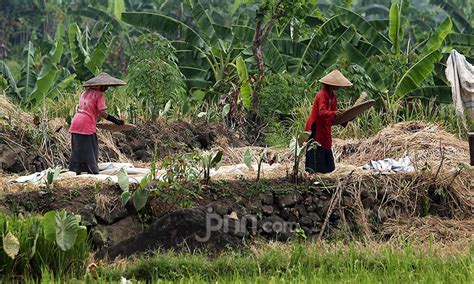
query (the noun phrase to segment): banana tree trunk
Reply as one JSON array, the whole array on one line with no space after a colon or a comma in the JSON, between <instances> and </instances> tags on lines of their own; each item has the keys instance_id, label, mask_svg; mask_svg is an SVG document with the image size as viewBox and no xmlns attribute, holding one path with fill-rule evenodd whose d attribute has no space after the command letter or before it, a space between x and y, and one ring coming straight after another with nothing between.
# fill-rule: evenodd
<instances>
[{"instance_id":1,"label":"banana tree trunk","mask_svg":"<svg viewBox=\"0 0 474 284\"><path fill-rule=\"evenodd\" d=\"M259 107L259 93L261 89L263 80L265 73L265 67L264 56L262 50L262 46L264 42L268 36L273 27L274 23L273 19L269 21L266 25L262 26L263 14L257 14L255 34L254 35L252 49L257 63L258 75L255 81L255 86L253 90L252 101L252 106L250 114L252 121L257 122L259 117L258 113Z\"/></svg>"}]
</instances>

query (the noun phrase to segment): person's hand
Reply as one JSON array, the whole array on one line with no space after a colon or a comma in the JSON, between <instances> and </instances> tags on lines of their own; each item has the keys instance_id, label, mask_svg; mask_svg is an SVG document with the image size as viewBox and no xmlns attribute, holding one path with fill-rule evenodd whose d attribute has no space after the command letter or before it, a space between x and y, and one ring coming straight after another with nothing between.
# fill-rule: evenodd
<instances>
[{"instance_id":1,"label":"person's hand","mask_svg":"<svg viewBox=\"0 0 474 284\"><path fill-rule=\"evenodd\" d=\"M335 112L335 116L338 116L342 114L343 112L340 110L336 110Z\"/></svg>"}]
</instances>

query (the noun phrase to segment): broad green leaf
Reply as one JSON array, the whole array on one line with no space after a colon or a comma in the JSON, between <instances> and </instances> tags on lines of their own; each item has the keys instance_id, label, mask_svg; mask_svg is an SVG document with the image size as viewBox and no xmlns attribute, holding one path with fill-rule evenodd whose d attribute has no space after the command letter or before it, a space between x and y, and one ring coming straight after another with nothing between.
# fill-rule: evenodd
<instances>
[{"instance_id":1,"label":"broad green leaf","mask_svg":"<svg viewBox=\"0 0 474 284\"><path fill-rule=\"evenodd\" d=\"M74 245L76 241L78 231L80 227L78 219L73 215L68 214L64 210L60 212L57 212L55 220L56 224L56 242L60 249L64 251L70 250Z\"/></svg>"},{"instance_id":2,"label":"broad green leaf","mask_svg":"<svg viewBox=\"0 0 474 284\"><path fill-rule=\"evenodd\" d=\"M252 154L250 149L249 148L245 151L244 156L244 162L247 167L252 170L253 170L252 161Z\"/></svg>"},{"instance_id":3,"label":"broad green leaf","mask_svg":"<svg viewBox=\"0 0 474 284\"><path fill-rule=\"evenodd\" d=\"M451 16L454 20L454 21L458 23L459 29L460 32L463 32L467 34L471 34L474 32L474 28L471 23L471 22L468 18L462 11L453 1L445 0L430 0L431 4L437 5L441 7L441 9L445 10L447 14Z\"/></svg>"},{"instance_id":4,"label":"broad green leaf","mask_svg":"<svg viewBox=\"0 0 474 284\"><path fill-rule=\"evenodd\" d=\"M370 61L356 48L349 43L346 46L345 50L347 54L350 61L359 65L364 68L367 73L376 87L380 90L385 90L385 85L383 79L380 74L380 73Z\"/></svg>"},{"instance_id":5,"label":"broad green leaf","mask_svg":"<svg viewBox=\"0 0 474 284\"><path fill-rule=\"evenodd\" d=\"M8 256L12 259L16 259L15 258L18 253L20 249L20 244L17 238L10 232L8 232L6 236L3 237L3 249Z\"/></svg>"},{"instance_id":6,"label":"broad green leaf","mask_svg":"<svg viewBox=\"0 0 474 284\"><path fill-rule=\"evenodd\" d=\"M20 98L19 90L18 90L16 82L10 70L6 64L2 59L0 62L0 72L7 81L9 86L9 92L6 94L12 94L11 96L15 97L14 98L19 100Z\"/></svg>"},{"instance_id":7,"label":"broad green leaf","mask_svg":"<svg viewBox=\"0 0 474 284\"><path fill-rule=\"evenodd\" d=\"M474 47L474 35L472 34L451 33L446 36L445 43L446 44L450 46L459 47L467 47L471 48Z\"/></svg>"},{"instance_id":8,"label":"broad green leaf","mask_svg":"<svg viewBox=\"0 0 474 284\"><path fill-rule=\"evenodd\" d=\"M109 0L109 6L111 9L116 18L120 20L121 18L122 13L125 11L125 4L124 0Z\"/></svg>"},{"instance_id":9,"label":"broad green leaf","mask_svg":"<svg viewBox=\"0 0 474 284\"><path fill-rule=\"evenodd\" d=\"M25 60L21 70L21 78L16 86L22 88L22 91L20 92L22 99L29 98L35 87L36 79L36 75L34 67L34 58L35 54L33 45L31 41L30 41L24 50L24 54L23 58Z\"/></svg>"},{"instance_id":10,"label":"broad green leaf","mask_svg":"<svg viewBox=\"0 0 474 284\"><path fill-rule=\"evenodd\" d=\"M420 98L428 100L434 100L441 103L448 103L446 104L452 103L452 100L451 87L447 86L427 86L429 87L424 87L416 89L410 92L407 96L411 97Z\"/></svg>"},{"instance_id":11,"label":"broad green leaf","mask_svg":"<svg viewBox=\"0 0 474 284\"><path fill-rule=\"evenodd\" d=\"M382 34L369 22L365 18L354 12L350 10L344 8L344 17L346 20L346 26L354 25L355 29L369 42L381 50L387 49L386 47L390 44L390 40Z\"/></svg>"},{"instance_id":12,"label":"broad green leaf","mask_svg":"<svg viewBox=\"0 0 474 284\"><path fill-rule=\"evenodd\" d=\"M72 22L69 27L69 50L71 54L71 58L74 65L75 72L79 80L84 81L89 79L93 77L94 75L85 64L90 60L88 53L84 47L82 41L82 35L80 29L78 25Z\"/></svg>"},{"instance_id":13,"label":"broad green leaf","mask_svg":"<svg viewBox=\"0 0 474 284\"><path fill-rule=\"evenodd\" d=\"M137 211L141 210L146 204L148 200L148 192L144 189L139 189L133 193L133 202L134 206Z\"/></svg>"},{"instance_id":14,"label":"broad green leaf","mask_svg":"<svg viewBox=\"0 0 474 284\"><path fill-rule=\"evenodd\" d=\"M135 26L147 28L151 30L159 32L166 35L176 34L177 30L181 30L181 34L184 40L189 44L196 46L203 46L205 43L204 39L193 29L184 23L180 21L174 19L165 15L153 13L139 12L126 12L122 14L122 20L127 23Z\"/></svg>"},{"instance_id":15,"label":"broad green leaf","mask_svg":"<svg viewBox=\"0 0 474 284\"><path fill-rule=\"evenodd\" d=\"M215 153L211 161L211 167L213 167L219 163L220 162L221 162L223 156L223 152L221 151L217 151L219 152Z\"/></svg>"},{"instance_id":16,"label":"broad green leaf","mask_svg":"<svg viewBox=\"0 0 474 284\"><path fill-rule=\"evenodd\" d=\"M87 17L94 20L101 19L101 21L107 22L111 23L114 27L115 30L119 33L122 29L122 27L119 21L112 15L106 12L96 8L90 6L80 10L70 11L69 14Z\"/></svg>"},{"instance_id":17,"label":"broad green leaf","mask_svg":"<svg viewBox=\"0 0 474 284\"><path fill-rule=\"evenodd\" d=\"M117 174L118 182L119 185L123 192L124 191L129 191L129 179L127 173L124 168L121 168L118 172Z\"/></svg>"},{"instance_id":18,"label":"broad green leaf","mask_svg":"<svg viewBox=\"0 0 474 284\"><path fill-rule=\"evenodd\" d=\"M247 67L242 57L240 55L236 60L236 68L241 82L240 95L244 106L248 111L251 107L252 95L252 93L251 87L248 81L249 76L248 75Z\"/></svg>"},{"instance_id":19,"label":"broad green leaf","mask_svg":"<svg viewBox=\"0 0 474 284\"><path fill-rule=\"evenodd\" d=\"M230 104L226 104L223 108L222 113L222 117L224 118L229 114L230 110Z\"/></svg>"},{"instance_id":20,"label":"broad green leaf","mask_svg":"<svg viewBox=\"0 0 474 284\"><path fill-rule=\"evenodd\" d=\"M50 63L45 63L42 68L37 81L34 89L30 96L29 95L28 100L33 108L34 107L37 106L45 100L46 96L52 87L54 83L59 72L59 69L54 65Z\"/></svg>"},{"instance_id":21,"label":"broad green leaf","mask_svg":"<svg viewBox=\"0 0 474 284\"><path fill-rule=\"evenodd\" d=\"M141 180L139 184L139 188L144 189L150 184L151 180L151 173L150 173L146 175L141 179Z\"/></svg>"},{"instance_id":22,"label":"broad green leaf","mask_svg":"<svg viewBox=\"0 0 474 284\"><path fill-rule=\"evenodd\" d=\"M432 51L439 49L448 34L451 32L452 28L452 24L451 20L448 16L437 28L431 36L421 52L421 54L426 54Z\"/></svg>"},{"instance_id":23,"label":"broad green leaf","mask_svg":"<svg viewBox=\"0 0 474 284\"><path fill-rule=\"evenodd\" d=\"M409 92L421 87L421 83L431 74L434 68L434 64L441 59L442 54L437 50L435 50L425 56L421 59L408 70L402 77L395 89L394 94L397 99L401 98Z\"/></svg>"},{"instance_id":24,"label":"broad green leaf","mask_svg":"<svg viewBox=\"0 0 474 284\"><path fill-rule=\"evenodd\" d=\"M47 99L51 99L50 100L54 99L65 89L73 82L76 77L76 74L72 74L63 79L62 81L54 85L54 86L47 95Z\"/></svg>"},{"instance_id":25,"label":"broad green leaf","mask_svg":"<svg viewBox=\"0 0 474 284\"><path fill-rule=\"evenodd\" d=\"M399 55L400 51L400 39L401 17L400 10L398 4L398 0L394 0L391 6L390 11L389 35L389 37L393 44L395 54Z\"/></svg>"},{"instance_id":26,"label":"broad green leaf","mask_svg":"<svg viewBox=\"0 0 474 284\"><path fill-rule=\"evenodd\" d=\"M51 242L55 242L56 240L56 220L55 222L56 215L56 211L50 211L43 215L43 216L40 222L43 229L43 231L45 239Z\"/></svg>"},{"instance_id":27,"label":"broad green leaf","mask_svg":"<svg viewBox=\"0 0 474 284\"><path fill-rule=\"evenodd\" d=\"M129 202L130 198L130 193L127 189L127 191L123 191L121 194L122 207L123 206L124 206Z\"/></svg>"},{"instance_id":28,"label":"broad green leaf","mask_svg":"<svg viewBox=\"0 0 474 284\"><path fill-rule=\"evenodd\" d=\"M339 58L343 55L342 48L345 43L350 41L353 37L355 33L354 29L350 27L343 31L338 38L334 40L331 45L327 47L326 51L321 56L319 60L313 68L313 71L308 75L308 79L311 84L314 84L327 68L336 63Z\"/></svg>"},{"instance_id":29,"label":"broad green leaf","mask_svg":"<svg viewBox=\"0 0 474 284\"><path fill-rule=\"evenodd\" d=\"M95 48L91 54L90 61L86 64L88 69L94 74L101 70L103 64L105 60L110 49L111 43L114 37L112 33L112 24L107 24L102 33Z\"/></svg>"}]
</instances>

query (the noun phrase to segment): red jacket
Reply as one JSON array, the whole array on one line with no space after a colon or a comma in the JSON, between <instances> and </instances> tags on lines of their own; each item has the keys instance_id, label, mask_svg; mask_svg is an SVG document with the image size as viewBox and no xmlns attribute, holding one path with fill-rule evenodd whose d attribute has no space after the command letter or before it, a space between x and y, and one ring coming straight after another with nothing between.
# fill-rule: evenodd
<instances>
[{"instance_id":1,"label":"red jacket","mask_svg":"<svg viewBox=\"0 0 474 284\"><path fill-rule=\"evenodd\" d=\"M320 90L316 95L311 113L306 123L305 131L311 131L311 127L314 122L316 125L316 137L312 137L324 148L330 150L332 146L332 126L337 108L337 101L336 97L329 89L325 87Z\"/></svg>"}]
</instances>

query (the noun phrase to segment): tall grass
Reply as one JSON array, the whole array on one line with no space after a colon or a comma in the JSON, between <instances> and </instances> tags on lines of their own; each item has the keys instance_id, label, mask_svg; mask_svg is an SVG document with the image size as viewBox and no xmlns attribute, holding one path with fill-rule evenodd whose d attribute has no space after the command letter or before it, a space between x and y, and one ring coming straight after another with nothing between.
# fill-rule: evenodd
<instances>
[{"instance_id":1,"label":"tall grass","mask_svg":"<svg viewBox=\"0 0 474 284\"><path fill-rule=\"evenodd\" d=\"M56 243L46 240L41 226L39 217L35 216L20 218L13 215L0 214L0 247L3 248L3 238L9 231L19 240L20 248L18 255L13 259L8 256L3 249L0 249L0 276L6 279L10 279L41 278L42 272L47 270L52 275L59 278L76 277L84 275L86 267L86 261L90 254L90 247L87 240L76 242L73 248L67 251L63 251L58 247Z\"/></svg>"},{"instance_id":2,"label":"tall grass","mask_svg":"<svg viewBox=\"0 0 474 284\"><path fill-rule=\"evenodd\" d=\"M256 282L297 283L301 282L320 283L346 282L371 283L411 283L415 282L428 283L468 283L474 280L472 272L472 256L445 257L434 254L424 254L415 252L410 246L406 246L401 250L396 250L388 246L374 252L369 248L360 249L353 246L335 247L331 250L322 250L316 245L296 243L292 245L281 245L281 247L267 248L258 253L231 253L211 259L203 254L157 254L149 258L143 258L118 267L101 267L93 273L97 279L118 280L122 277L156 282L163 281L171 281L184 283L207 282L227 283L232 282L243 283Z\"/></svg>"}]
</instances>

